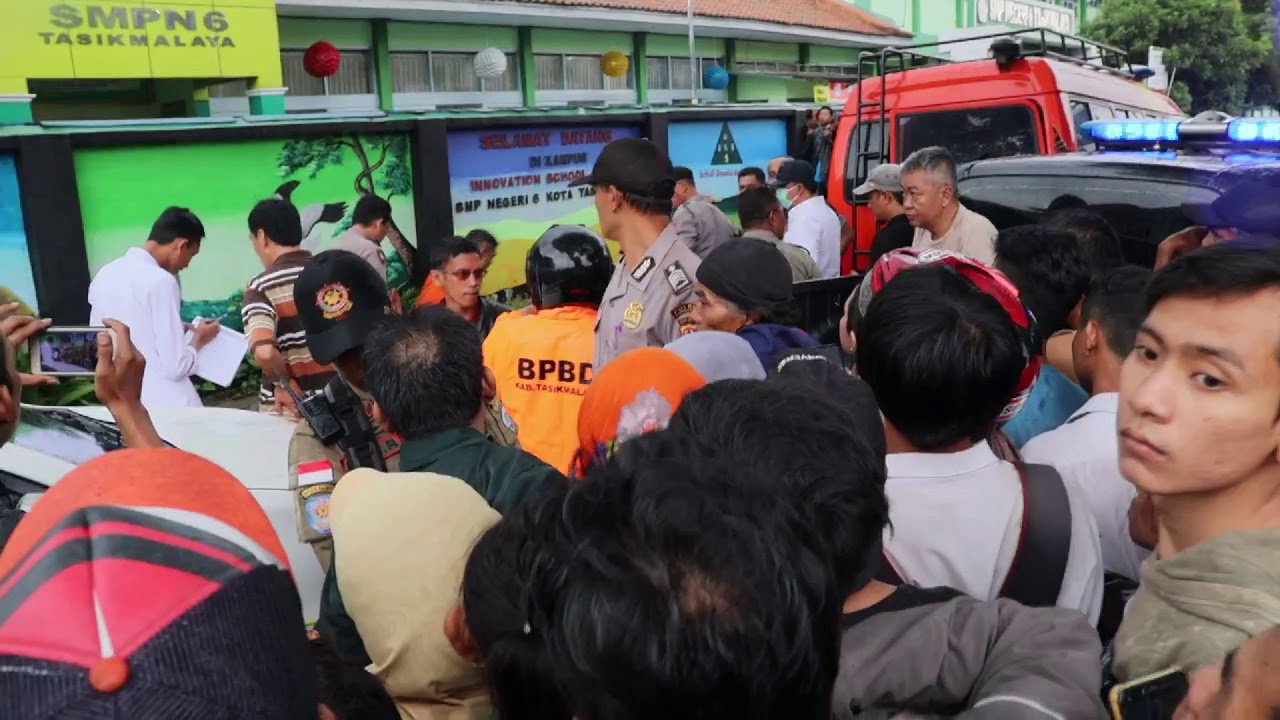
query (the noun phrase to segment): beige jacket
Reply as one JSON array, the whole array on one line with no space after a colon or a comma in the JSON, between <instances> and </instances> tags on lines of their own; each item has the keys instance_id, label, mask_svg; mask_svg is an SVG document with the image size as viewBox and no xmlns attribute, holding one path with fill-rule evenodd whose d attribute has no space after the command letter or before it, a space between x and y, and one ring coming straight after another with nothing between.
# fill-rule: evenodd
<instances>
[{"instance_id":1,"label":"beige jacket","mask_svg":"<svg viewBox=\"0 0 1280 720\"><path fill-rule=\"evenodd\" d=\"M796 245L784 242L768 230L757 229L744 231L743 237L765 240L774 244L786 259L792 272L793 282L798 282L820 278L821 276L815 261L806 250Z\"/></svg>"}]
</instances>

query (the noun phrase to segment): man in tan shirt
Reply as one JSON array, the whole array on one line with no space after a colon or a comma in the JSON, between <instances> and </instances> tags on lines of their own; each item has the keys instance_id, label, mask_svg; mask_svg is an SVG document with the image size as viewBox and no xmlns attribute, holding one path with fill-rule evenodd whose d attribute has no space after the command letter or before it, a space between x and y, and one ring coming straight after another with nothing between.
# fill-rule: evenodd
<instances>
[{"instance_id":1,"label":"man in tan shirt","mask_svg":"<svg viewBox=\"0 0 1280 720\"><path fill-rule=\"evenodd\" d=\"M956 165L953 157L945 148L934 146L920 149L910 155L901 165L901 183L904 194L904 208L911 225L916 228L912 247L919 249L943 249L962 254L988 265L993 264L995 259L994 243L998 231L987 218L964 207L960 202L957 187Z\"/></svg>"},{"instance_id":2,"label":"man in tan shirt","mask_svg":"<svg viewBox=\"0 0 1280 720\"><path fill-rule=\"evenodd\" d=\"M366 260L378 273L386 284L388 270L387 259L380 245L387 235L390 228L391 216L391 207L387 200L373 195L365 195L357 202L352 215L353 224L338 240L332 249L350 252Z\"/></svg>"},{"instance_id":3,"label":"man in tan shirt","mask_svg":"<svg viewBox=\"0 0 1280 720\"><path fill-rule=\"evenodd\" d=\"M774 191L764 186L747 188L738 195L738 214L744 230L743 236L767 241L774 244L788 262L794 282L821 278L815 261L804 248L781 241L787 226L787 216Z\"/></svg>"}]
</instances>

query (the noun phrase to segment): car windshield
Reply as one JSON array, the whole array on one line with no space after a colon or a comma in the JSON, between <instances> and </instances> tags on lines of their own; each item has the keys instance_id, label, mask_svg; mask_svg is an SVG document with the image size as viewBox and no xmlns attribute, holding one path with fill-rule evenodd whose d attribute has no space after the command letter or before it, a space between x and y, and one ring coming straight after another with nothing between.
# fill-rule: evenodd
<instances>
[{"instance_id":1,"label":"car windshield","mask_svg":"<svg viewBox=\"0 0 1280 720\"><path fill-rule=\"evenodd\" d=\"M19 423L11 442L15 445L77 465L112 451L125 448L123 436L114 424L94 419L71 410L56 408L39 408L23 406Z\"/></svg>"}]
</instances>

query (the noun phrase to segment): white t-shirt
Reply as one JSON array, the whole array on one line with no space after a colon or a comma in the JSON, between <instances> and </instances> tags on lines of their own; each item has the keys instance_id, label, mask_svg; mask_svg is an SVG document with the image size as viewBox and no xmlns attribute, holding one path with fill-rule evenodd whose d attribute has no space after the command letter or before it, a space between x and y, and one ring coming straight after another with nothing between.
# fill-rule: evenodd
<instances>
[{"instance_id":1,"label":"white t-shirt","mask_svg":"<svg viewBox=\"0 0 1280 720\"><path fill-rule=\"evenodd\" d=\"M839 217L823 198L815 196L791 207L788 213L788 226L782 241L805 249L814 260L823 279L840 276L841 231Z\"/></svg>"},{"instance_id":2,"label":"white t-shirt","mask_svg":"<svg viewBox=\"0 0 1280 720\"><path fill-rule=\"evenodd\" d=\"M91 282L88 297L91 306L90 324L101 325L104 318L117 320L129 328L132 342L145 359L141 401L144 407L203 406L190 378L195 368L197 352L185 339L186 332L180 316L180 287L176 276L161 267L145 249L135 247L128 250L122 257L103 266Z\"/></svg>"},{"instance_id":3,"label":"white t-shirt","mask_svg":"<svg viewBox=\"0 0 1280 720\"><path fill-rule=\"evenodd\" d=\"M993 265L995 261L995 242L998 232L992 223L984 216L960 205L951 225L943 236L934 238L928 229L916 227L912 247L916 249L941 249L962 254L987 265Z\"/></svg>"},{"instance_id":4,"label":"white t-shirt","mask_svg":"<svg viewBox=\"0 0 1280 720\"><path fill-rule=\"evenodd\" d=\"M1119 472L1116 428L1118 393L1105 393L1094 396L1061 427L1033 438L1021 451L1026 462L1051 465L1084 496L1098 528L1105 569L1136 581L1140 579L1140 568L1151 552L1132 542L1129 532L1128 511L1137 491Z\"/></svg>"},{"instance_id":5,"label":"white t-shirt","mask_svg":"<svg viewBox=\"0 0 1280 720\"><path fill-rule=\"evenodd\" d=\"M903 581L923 587L949 586L983 601L997 598L1017 551L1023 515L1023 498L1019 473L1012 464L999 460L984 441L967 450L954 453L900 453L887 456L888 480L886 487L892 528L885 528L884 553ZM1095 625L1102 607L1103 567L1096 526L1082 494L1069 482L1066 486L1072 519L1072 533L1067 561L1057 606L1081 611Z\"/></svg>"}]
</instances>

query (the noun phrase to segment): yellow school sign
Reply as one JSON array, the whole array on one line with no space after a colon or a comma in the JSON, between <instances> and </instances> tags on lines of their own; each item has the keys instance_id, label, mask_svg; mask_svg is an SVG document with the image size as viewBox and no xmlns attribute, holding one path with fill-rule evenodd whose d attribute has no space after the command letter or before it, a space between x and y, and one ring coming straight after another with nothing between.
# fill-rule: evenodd
<instances>
[{"instance_id":1,"label":"yellow school sign","mask_svg":"<svg viewBox=\"0 0 1280 720\"><path fill-rule=\"evenodd\" d=\"M27 92L26 80L36 79L254 78L256 87L273 88L281 86L280 54L274 0L87 0L53 2L49 0L0 0L6 6L0 26L0 94Z\"/></svg>"}]
</instances>

